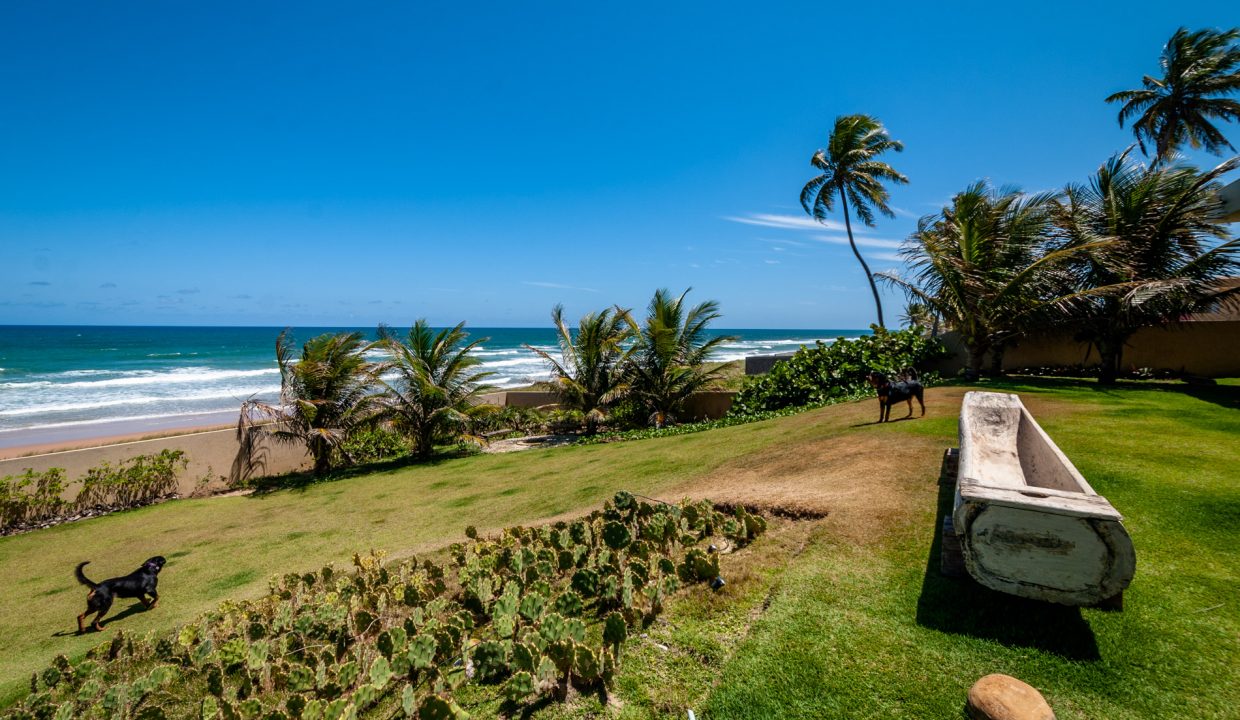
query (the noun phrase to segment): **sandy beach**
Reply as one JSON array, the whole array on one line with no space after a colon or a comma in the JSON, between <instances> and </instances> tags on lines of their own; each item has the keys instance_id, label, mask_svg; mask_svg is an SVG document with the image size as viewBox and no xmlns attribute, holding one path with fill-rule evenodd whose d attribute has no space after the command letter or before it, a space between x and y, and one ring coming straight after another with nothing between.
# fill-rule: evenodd
<instances>
[{"instance_id":1,"label":"sandy beach","mask_svg":"<svg viewBox=\"0 0 1240 720\"><path fill-rule=\"evenodd\" d=\"M98 447L149 439L162 438L235 427L238 417L235 411L135 420L94 423L54 428L21 429L0 432L0 460L70 450Z\"/></svg>"}]
</instances>

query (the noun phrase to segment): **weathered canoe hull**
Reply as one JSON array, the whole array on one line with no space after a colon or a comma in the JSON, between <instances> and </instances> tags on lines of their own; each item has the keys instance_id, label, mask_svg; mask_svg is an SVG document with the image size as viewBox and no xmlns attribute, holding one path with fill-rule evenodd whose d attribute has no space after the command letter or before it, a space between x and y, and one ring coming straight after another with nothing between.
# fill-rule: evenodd
<instances>
[{"instance_id":1,"label":"weathered canoe hull","mask_svg":"<svg viewBox=\"0 0 1240 720\"><path fill-rule=\"evenodd\" d=\"M1013 394L969 392L962 407L960 427L961 446L953 521L968 573L981 584L996 590L1024 597L1070 605L1094 605L1115 597L1129 585L1135 571L1135 550L1118 512L1093 490Z\"/></svg>"}]
</instances>

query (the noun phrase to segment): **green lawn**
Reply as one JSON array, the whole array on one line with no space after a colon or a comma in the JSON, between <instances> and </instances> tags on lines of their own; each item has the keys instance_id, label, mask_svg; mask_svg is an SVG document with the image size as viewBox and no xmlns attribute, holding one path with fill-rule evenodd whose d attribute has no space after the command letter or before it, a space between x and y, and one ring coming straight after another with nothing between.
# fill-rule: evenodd
<instances>
[{"instance_id":1,"label":"green lawn","mask_svg":"<svg viewBox=\"0 0 1240 720\"><path fill-rule=\"evenodd\" d=\"M659 641L673 650L643 653L642 659L659 670L629 663L625 681L635 693L656 699L670 685L699 689L686 697L702 718L864 717L869 718L960 717L966 689L979 676L997 671L1015 675L1041 689L1060 718L1231 718L1240 700L1240 604L1240 474L1235 463L1240 444L1240 393L1236 387L1187 392L1136 386L1108 391L1083 383L1040 381L1036 385L1004 384L1030 401L1054 399L1054 411L1041 413L1042 424L1093 485L1124 514L1138 554L1138 571L1121 613L1065 608L1021 600L990 591L968 580L948 580L938 573L938 549L934 529L951 502L950 488L926 488L930 501L892 524L890 533L874 544L845 543L827 533L817 533L804 552L740 592L742 604L769 597L769 607L755 618L740 643L708 675L676 669L670 659L678 646L690 647L732 639L725 617L761 608L732 607L703 615L687 608L672 613ZM632 707L625 715L644 718L658 713ZM938 432L937 424L909 425L912 431ZM658 676L658 687L644 681Z\"/></svg>"},{"instance_id":2,"label":"green lawn","mask_svg":"<svg viewBox=\"0 0 1240 720\"><path fill-rule=\"evenodd\" d=\"M1095 487L1123 513L1137 551L1138 569L1122 613L1062 608L1019 600L938 575L935 526L951 497L936 482L941 450L955 443L955 415L962 389L931 390L926 419L874 426L872 401L698 434L610 445L469 458L364 475L265 496L178 502L0 540L0 571L11 583L0 599L0 625L9 651L0 658L0 680L10 696L56 653L78 654L103 638L67 636L85 593L71 581L72 564L87 558L98 577L127 571L150 553L171 558L162 581L160 607L118 619L125 630L170 629L229 597L257 594L271 574L344 561L353 551L384 547L398 555L450 543L468 523L492 529L591 508L620 488L646 494L716 496L778 505L799 487L798 507L816 507L829 514L817 520L776 520L767 536L722 563L728 585L718 594L697 586L683 593L626 653L613 698L581 697L533 709L533 717L685 717L688 708L705 718L960 717L966 688L990 671L1011 673L1041 689L1061 718L1232 718L1240 695L1240 607L1240 472L1240 387L1190 388L1181 385L1135 384L1110 390L1070 380L988 386L1020 392L1050 434ZM468 704L475 717L492 716L498 703L482 695Z\"/></svg>"}]
</instances>

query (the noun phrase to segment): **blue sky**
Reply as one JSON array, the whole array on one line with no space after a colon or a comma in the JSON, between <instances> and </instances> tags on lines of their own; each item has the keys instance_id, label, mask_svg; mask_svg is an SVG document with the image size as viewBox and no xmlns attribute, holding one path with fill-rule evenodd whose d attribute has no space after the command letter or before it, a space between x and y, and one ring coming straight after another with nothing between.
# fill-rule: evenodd
<instances>
[{"instance_id":1,"label":"blue sky","mask_svg":"<svg viewBox=\"0 0 1240 720\"><path fill-rule=\"evenodd\" d=\"M1037 191L1084 179L1104 158L1132 141L1102 98L1156 71L1159 49L1175 28L1238 25L1240 16L1229 3L957 3L861 4L842 10L832 3L472 3L455 9L410 3L0 3L0 324L99 324L408 325L416 318L481 326L545 326L552 304L563 302L570 316L614 303L641 308L656 287L695 288L693 299L719 299L728 327L856 328L875 319L868 287L838 228L814 228L798 206L798 191L813 174L808 162L838 114L876 114L907 149L887 159L912 180L891 192L899 216L866 230L861 246L875 269L896 268L895 249L922 216L978 177ZM886 293L887 324L897 321L904 298Z\"/></svg>"}]
</instances>

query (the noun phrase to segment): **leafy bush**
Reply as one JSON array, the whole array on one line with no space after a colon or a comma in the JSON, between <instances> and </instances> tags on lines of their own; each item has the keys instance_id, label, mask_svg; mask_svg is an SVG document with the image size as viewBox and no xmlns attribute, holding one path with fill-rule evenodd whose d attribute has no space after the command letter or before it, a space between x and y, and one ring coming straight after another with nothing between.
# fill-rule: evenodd
<instances>
[{"instance_id":1,"label":"leafy bush","mask_svg":"<svg viewBox=\"0 0 1240 720\"><path fill-rule=\"evenodd\" d=\"M231 602L168 635L137 637L120 632L75 662L61 655L31 681L31 694L3 717L178 717L315 718L377 717L466 718L456 697L504 699L506 716L520 715L524 706L565 698L570 685L588 691L611 685L626 642L661 611L667 597L685 585L713 580L719 573L721 556L710 545L741 547L765 531L767 521L740 508L725 515L707 501L652 505L620 492L604 508L578 520L534 528L514 527L488 539L467 528L467 541L450 546L451 564L412 560L384 567L381 554L354 555L355 573L340 573L330 568L273 579L265 598Z\"/></svg>"},{"instance_id":2,"label":"leafy bush","mask_svg":"<svg viewBox=\"0 0 1240 720\"><path fill-rule=\"evenodd\" d=\"M866 374L875 371L893 375L908 367L917 367L946 354L942 345L937 339L928 338L915 330L887 331L872 325L874 334L853 339L839 338L831 344L818 343L815 347L802 348L790 358L776 364L767 374L750 378L733 402L730 415L744 415L790 407L825 403L868 391Z\"/></svg>"},{"instance_id":3,"label":"leafy bush","mask_svg":"<svg viewBox=\"0 0 1240 720\"><path fill-rule=\"evenodd\" d=\"M556 409L547 414L546 425L551 432L560 433L576 432L584 427L586 419L585 413L575 409Z\"/></svg>"},{"instance_id":4,"label":"leafy bush","mask_svg":"<svg viewBox=\"0 0 1240 720\"><path fill-rule=\"evenodd\" d=\"M354 434L340 445L340 452L353 464L364 464L404 456L411 452L412 444L399 433L389 427L377 426Z\"/></svg>"},{"instance_id":5,"label":"leafy bush","mask_svg":"<svg viewBox=\"0 0 1240 720\"><path fill-rule=\"evenodd\" d=\"M52 468L39 473L28 468L23 475L0 478L0 531L21 525L52 520L71 513L100 508L112 510L136 507L174 494L177 486L177 474L189 464L184 452L179 450L165 450L157 454L138 456L114 465L107 462L89 469L83 477L72 482L65 482L64 468ZM82 485L73 500L65 501L62 496L74 484Z\"/></svg>"},{"instance_id":6,"label":"leafy bush","mask_svg":"<svg viewBox=\"0 0 1240 720\"><path fill-rule=\"evenodd\" d=\"M529 433L539 430L546 420L546 414L535 408L512 406L505 406L491 413L481 415L473 420L474 430L479 433L508 429L521 433Z\"/></svg>"},{"instance_id":7,"label":"leafy bush","mask_svg":"<svg viewBox=\"0 0 1240 720\"><path fill-rule=\"evenodd\" d=\"M74 504L80 508L101 506L119 508L135 507L171 495L177 487L177 473L189 464L183 451L166 449L157 454L141 455L121 462L114 466L107 462L88 470L81 480L82 485Z\"/></svg>"},{"instance_id":8,"label":"leafy bush","mask_svg":"<svg viewBox=\"0 0 1240 720\"><path fill-rule=\"evenodd\" d=\"M29 468L20 476L6 476L0 480L0 528L7 528L17 524L43 521L61 515L70 504L61 498L66 486L64 480L64 470L60 468L52 468L39 474Z\"/></svg>"}]
</instances>

